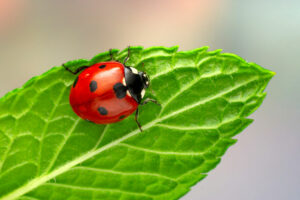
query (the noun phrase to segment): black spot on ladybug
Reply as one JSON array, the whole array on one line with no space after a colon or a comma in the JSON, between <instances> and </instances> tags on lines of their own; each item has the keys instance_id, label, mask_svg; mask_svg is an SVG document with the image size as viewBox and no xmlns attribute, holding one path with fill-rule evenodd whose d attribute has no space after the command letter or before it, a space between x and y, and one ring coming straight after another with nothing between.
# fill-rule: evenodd
<instances>
[{"instance_id":1,"label":"black spot on ladybug","mask_svg":"<svg viewBox=\"0 0 300 200\"><path fill-rule=\"evenodd\" d=\"M102 115L107 115L108 111L103 107L99 107L98 110L98 112Z\"/></svg>"},{"instance_id":2,"label":"black spot on ladybug","mask_svg":"<svg viewBox=\"0 0 300 200\"><path fill-rule=\"evenodd\" d=\"M122 115L118 118L120 119L124 119L125 117L125 115Z\"/></svg>"},{"instance_id":3,"label":"black spot on ladybug","mask_svg":"<svg viewBox=\"0 0 300 200\"><path fill-rule=\"evenodd\" d=\"M126 95L127 88L121 83L119 82L120 83L116 83L113 87L114 91L116 95L116 97L120 99L125 97Z\"/></svg>"},{"instance_id":4,"label":"black spot on ladybug","mask_svg":"<svg viewBox=\"0 0 300 200\"><path fill-rule=\"evenodd\" d=\"M106 65L100 65L99 68L102 69L106 67Z\"/></svg>"},{"instance_id":5,"label":"black spot on ladybug","mask_svg":"<svg viewBox=\"0 0 300 200\"><path fill-rule=\"evenodd\" d=\"M74 89L78 81L78 76L77 76L73 84L73 87Z\"/></svg>"},{"instance_id":6,"label":"black spot on ladybug","mask_svg":"<svg viewBox=\"0 0 300 200\"><path fill-rule=\"evenodd\" d=\"M91 92L95 92L97 89L97 82L95 81L91 81L90 84L90 90Z\"/></svg>"}]
</instances>

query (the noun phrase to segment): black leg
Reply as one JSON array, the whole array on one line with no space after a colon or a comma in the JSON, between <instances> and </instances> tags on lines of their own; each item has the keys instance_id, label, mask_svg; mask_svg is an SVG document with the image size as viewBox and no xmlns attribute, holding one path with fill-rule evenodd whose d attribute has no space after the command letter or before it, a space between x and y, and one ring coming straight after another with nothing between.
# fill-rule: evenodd
<instances>
[{"instance_id":1,"label":"black leg","mask_svg":"<svg viewBox=\"0 0 300 200\"><path fill-rule=\"evenodd\" d=\"M128 46L128 54L126 58L125 58L123 62L124 64L125 66L125 64L128 60L130 57L130 46Z\"/></svg>"},{"instance_id":2,"label":"black leg","mask_svg":"<svg viewBox=\"0 0 300 200\"><path fill-rule=\"evenodd\" d=\"M140 105L144 105L150 102L154 103L158 105L162 105L159 103L157 102L159 101L152 99L148 98L146 99L141 103L140 104Z\"/></svg>"},{"instance_id":3,"label":"black leg","mask_svg":"<svg viewBox=\"0 0 300 200\"><path fill-rule=\"evenodd\" d=\"M144 73L146 71L144 65L144 63L142 63L142 67L141 67Z\"/></svg>"},{"instance_id":4,"label":"black leg","mask_svg":"<svg viewBox=\"0 0 300 200\"><path fill-rule=\"evenodd\" d=\"M113 57L112 49L109 49L109 53L112 61L114 60Z\"/></svg>"},{"instance_id":5,"label":"black leg","mask_svg":"<svg viewBox=\"0 0 300 200\"><path fill-rule=\"evenodd\" d=\"M109 52L111 60L112 61L120 62L120 61L113 58L113 54L112 49L109 49Z\"/></svg>"},{"instance_id":6,"label":"black leg","mask_svg":"<svg viewBox=\"0 0 300 200\"><path fill-rule=\"evenodd\" d=\"M141 132L143 131L142 128L142 127L138 120L139 112L139 108L137 108L136 111L135 116L135 120ZM150 102L152 102L158 105L160 105L157 101L153 99L148 98L146 99L141 103L140 104L140 105L144 105Z\"/></svg>"},{"instance_id":7,"label":"black leg","mask_svg":"<svg viewBox=\"0 0 300 200\"><path fill-rule=\"evenodd\" d=\"M135 120L141 132L143 131L141 125L138 120L139 111L137 107L135 115Z\"/></svg>"},{"instance_id":8,"label":"black leg","mask_svg":"<svg viewBox=\"0 0 300 200\"><path fill-rule=\"evenodd\" d=\"M82 71L83 70L89 67L90 66L82 66L78 68L74 71L73 71L67 67L63 64L62 66L68 71L73 74L75 75Z\"/></svg>"}]
</instances>

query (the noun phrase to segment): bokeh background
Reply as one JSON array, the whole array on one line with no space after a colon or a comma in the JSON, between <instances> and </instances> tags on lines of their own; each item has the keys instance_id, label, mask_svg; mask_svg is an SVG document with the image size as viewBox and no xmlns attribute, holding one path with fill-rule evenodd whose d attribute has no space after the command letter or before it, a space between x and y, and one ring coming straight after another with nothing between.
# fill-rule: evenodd
<instances>
[{"instance_id":1,"label":"bokeh background","mask_svg":"<svg viewBox=\"0 0 300 200\"><path fill-rule=\"evenodd\" d=\"M300 121L300 75L300 0L253 0L249 1L237 0L108 0L54 0L48 1L26 0L0 0L0 96L17 87L21 86L29 79L46 71L52 67L74 59L91 57L110 48L124 49L129 45L141 45L147 47L158 45L170 46L179 45L181 50L188 50L206 45L210 46L212 50L221 48L226 52L231 52L239 55L249 61L255 62L260 65L277 73L270 83L267 89L268 94L262 106L250 117L256 120L242 133L237 136L239 142L231 147L215 170L209 173L208 177L193 187L191 192L181 199L186 200L241 200L296 200L300 199Z\"/></svg>"}]
</instances>

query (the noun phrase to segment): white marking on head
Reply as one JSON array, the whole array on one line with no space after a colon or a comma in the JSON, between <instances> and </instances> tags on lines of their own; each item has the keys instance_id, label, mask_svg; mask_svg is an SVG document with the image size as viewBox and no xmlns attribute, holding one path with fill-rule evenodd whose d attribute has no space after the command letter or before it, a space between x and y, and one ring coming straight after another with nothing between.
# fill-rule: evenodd
<instances>
[{"instance_id":1,"label":"white marking on head","mask_svg":"<svg viewBox=\"0 0 300 200\"><path fill-rule=\"evenodd\" d=\"M145 94L145 90L144 88L141 92L141 98L143 98Z\"/></svg>"},{"instance_id":2,"label":"white marking on head","mask_svg":"<svg viewBox=\"0 0 300 200\"><path fill-rule=\"evenodd\" d=\"M126 82L124 77L122 81L122 82L124 86L126 86Z\"/></svg>"},{"instance_id":3,"label":"white marking on head","mask_svg":"<svg viewBox=\"0 0 300 200\"><path fill-rule=\"evenodd\" d=\"M127 95L130 97L132 97L129 91L127 89Z\"/></svg>"},{"instance_id":4,"label":"white marking on head","mask_svg":"<svg viewBox=\"0 0 300 200\"><path fill-rule=\"evenodd\" d=\"M138 70L134 68L130 67L130 68L132 72L132 73L137 74L138 74Z\"/></svg>"}]
</instances>

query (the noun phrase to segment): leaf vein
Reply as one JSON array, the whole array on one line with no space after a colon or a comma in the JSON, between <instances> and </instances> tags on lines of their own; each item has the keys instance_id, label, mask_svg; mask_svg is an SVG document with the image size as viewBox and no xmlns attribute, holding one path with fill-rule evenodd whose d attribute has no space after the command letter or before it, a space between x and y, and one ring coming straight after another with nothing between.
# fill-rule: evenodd
<instances>
[{"instance_id":1,"label":"leaf vein","mask_svg":"<svg viewBox=\"0 0 300 200\"><path fill-rule=\"evenodd\" d=\"M170 180L174 182L178 182L176 180L170 177L166 176L165 176L161 174L150 172L137 171L133 172L129 172L119 171L107 169L103 169L90 167L84 166L78 166L71 169L76 170L88 170L103 173L101 172L105 172L109 173L122 175L127 176L143 175L144 176L153 176L161 178Z\"/></svg>"},{"instance_id":2,"label":"leaf vein","mask_svg":"<svg viewBox=\"0 0 300 200\"><path fill-rule=\"evenodd\" d=\"M48 121L52 118L56 111L59 105L59 103L62 99L65 91L67 88L66 86L61 92L57 99L56 103L54 103L54 106L50 114L49 115L48 119L44 120L48 122L50 122ZM41 163L42 150L44 136L49 126L49 123L46 123L43 130L42 131L41 136L41 140L39 148L38 158L39 162L40 163ZM41 164L39 164L38 167L38 173L39 175L41 168L40 170L40 166Z\"/></svg>"},{"instance_id":3,"label":"leaf vein","mask_svg":"<svg viewBox=\"0 0 300 200\"><path fill-rule=\"evenodd\" d=\"M221 97L225 95L242 87L243 86L255 81L259 79L257 78L253 78L249 80L240 84L239 84L232 88L219 93L204 99L193 104L189 105L177 110L176 111L164 116L160 118L160 121L162 121L166 119L176 115L183 112L191 109L197 106L202 105L208 102L216 99Z\"/></svg>"},{"instance_id":4,"label":"leaf vein","mask_svg":"<svg viewBox=\"0 0 300 200\"><path fill-rule=\"evenodd\" d=\"M145 193L133 192L128 191L119 189L99 188L101 187L94 188L96 187L89 187L79 186L71 185L60 183L45 183L45 186L60 187L72 189L77 190L83 190L95 192L99 192L108 191L113 193L130 194L128 195L140 196L149 197L153 199L153 196L155 195L150 195Z\"/></svg>"},{"instance_id":5,"label":"leaf vein","mask_svg":"<svg viewBox=\"0 0 300 200\"><path fill-rule=\"evenodd\" d=\"M107 124L102 132L101 137L100 135L99 139L92 150L98 149L97 148L98 146L102 141L106 133L109 128L109 123L108 126Z\"/></svg>"},{"instance_id":6,"label":"leaf vein","mask_svg":"<svg viewBox=\"0 0 300 200\"><path fill-rule=\"evenodd\" d=\"M79 118L78 118L73 125L67 134L67 135L64 140L58 148L58 149L53 157L53 158L50 163L46 170L46 173L48 173L51 168L52 168L56 161L63 148L67 142L73 131L74 131L81 119Z\"/></svg>"},{"instance_id":7,"label":"leaf vein","mask_svg":"<svg viewBox=\"0 0 300 200\"><path fill-rule=\"evenodd\" d=\"M140 151L145 151L143 152L158 154L164 155L168 155L185 156L202 156L203 154L203 152L173 152L163 151L148 149L144 148L131 145L125 143L121 143L117 145L122 146L123 146L128 148Z\"/></svg>"}]
</instances>

